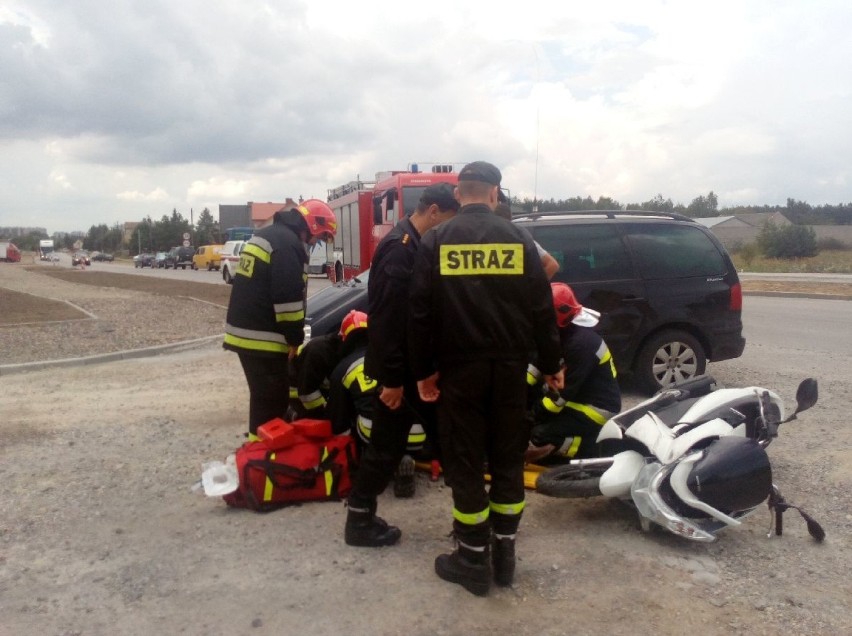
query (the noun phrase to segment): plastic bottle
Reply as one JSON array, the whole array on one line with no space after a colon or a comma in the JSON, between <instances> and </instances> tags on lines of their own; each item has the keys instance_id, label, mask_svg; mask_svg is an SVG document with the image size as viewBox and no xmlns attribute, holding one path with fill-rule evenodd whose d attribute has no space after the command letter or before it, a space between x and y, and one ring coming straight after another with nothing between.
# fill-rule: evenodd
<instances>
[{"instance_id":1,"label":"plastic bottle","mask_svg":"<svg viewBox=\"0 0 852 636\"><path fill-rule=\"evenodd\" d=\"M236 467L235 454L230 454L224 463L218 460L202 463L202 485L205 495L212 497L217 497L234 492L239 487L239 480Z\"/></svg>"}]
</instances>

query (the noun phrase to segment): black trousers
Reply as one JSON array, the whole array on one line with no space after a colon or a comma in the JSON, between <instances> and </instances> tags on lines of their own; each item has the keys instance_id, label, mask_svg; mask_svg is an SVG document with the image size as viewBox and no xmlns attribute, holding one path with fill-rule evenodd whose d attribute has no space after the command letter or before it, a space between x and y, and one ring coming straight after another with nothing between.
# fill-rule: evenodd
<instances>
[{"instance_id":1,"label":"black trousers","mask_svg":"<svg viewBox=\"0 0 852 636\"><path fill-rule=\"evenodd\" d=\"M404 389L404 400L399 409L391 410L380 400L378 390L373 398L372 428L369 441L363 449L353 487L351 498L358 506L364 506L374 501L385 489L393 477L395 471L407 449L409 431L413 422L420 422L427 434L427 441L435 436L435 406L421 402L415 385L406 385Z\"/></svg>"},{"instance_id":2,"label":"black trousers","mask_svg":"<svg viewBox=\"0 0 852 636\"><path fill-rule=\"evenodd\" d=\"M249 433L256 435L258 427L276 417L284 418L287 411L289 398L288 358L284 355L273 357L256 356L240 353L239 358L247 381L250 394L249 407Z\"/></svg>"},{"instance_id":3,"label":"black trousers","mask_svg":"<svg viewBox=\"0 0 852 636\"><path fill-rule=\"evenodd\" d=\"M438 403L438 424L446 483L452 488L455 521L468 525L477 525L476 516L492 509L504 511L499 515L514 518L506 530L517 527L525 498L524 483L524 452L527 447L529 431L525 410L527 392L526 377L527 361L484 360L441 365L439 385L441 393ZM491 477L490 491L486 491L484 475L486 464Z\"/></svg>"}]
</instances>

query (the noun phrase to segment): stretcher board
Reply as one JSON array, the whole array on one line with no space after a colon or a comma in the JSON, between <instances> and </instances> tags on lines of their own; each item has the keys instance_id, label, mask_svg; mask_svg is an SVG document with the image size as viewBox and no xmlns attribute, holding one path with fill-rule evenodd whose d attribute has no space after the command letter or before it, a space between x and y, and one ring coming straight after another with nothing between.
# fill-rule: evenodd
<instances>
[{"instance_id":1,"label":"stretcher board","mask_svg":"<svg viewBox=\"0 0 852 636\"><path fill-rule=\"evenodd\" d=\"M532 490L536 490L536 481L540 473L548 470L548 467L542 466L535 464L525 464L524 477L524 482L525 488ZM425 472L431 473L432 467L429 462L416 462L416 468ZM490 482L490 475L486 473L485 478L486 482Z\"/></svg>"}]
</instances>

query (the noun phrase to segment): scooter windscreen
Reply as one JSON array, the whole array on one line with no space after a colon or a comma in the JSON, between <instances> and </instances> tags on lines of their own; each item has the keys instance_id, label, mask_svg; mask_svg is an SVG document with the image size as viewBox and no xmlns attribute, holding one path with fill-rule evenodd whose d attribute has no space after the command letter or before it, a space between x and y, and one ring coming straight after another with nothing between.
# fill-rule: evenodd
<instances>
[{"instance_id":1,"label":"scooter windscreen","mask_svg":"<svg viewBox=\"0 0 852 636\"><path fill-rule=\"evenodd\" d=\"M753 508L765 500L772 489L772 476L770 463L766 451L754 440L736 436L720 437L703 451L703 456L694 463L686 481L689 489L699 500L710 507L728 514Z\"/></svg>"}]
</instances>

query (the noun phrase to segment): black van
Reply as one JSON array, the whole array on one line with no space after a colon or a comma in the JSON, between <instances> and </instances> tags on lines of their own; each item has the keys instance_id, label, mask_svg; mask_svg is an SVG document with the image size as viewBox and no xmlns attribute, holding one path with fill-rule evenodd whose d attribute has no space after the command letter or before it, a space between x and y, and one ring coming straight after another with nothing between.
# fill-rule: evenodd
<instances>
[{"instance_id":1,"label":"black van","mask_svg":"<svg viewBox=\"0 0 852 636\"><path fill-rule=\"evenodd\" d=\"M705 373L706 363L739 357L745 348L741 320L742 292L737 273L724 247L708 229L685 216L664 213L619 211L585 211L526 215L513 219L559 262L560 268L552 280L569 284L582 304L602 313L597 330L609 345L619 373L632 376L637 387L649 393ZM367 271L352 280L326 288L309 298L306 324L314 336L338 329L344 315L352 308L367 311Z\"/></svg>"},{"instance_id":2,"label":"black van","mask_svg":"<svg viewBox=\"0 0 852 636\"><path fill-rule=\"evenodd\" d=\"M649 392L704 373L707 361L717 361L740 357L745 347L741 322L742 289L733 263L721 243L708 229L689 218L677 214L614 211L543 214L518 217L514 221L529 231L535 240L559 262L560 268L552 280L570 284L581 304L600 311L602 315L597 330L610 346L618 371L632 374L638 387Z\"/></svg>"},{"instance_id":3,"label":"black van","mask_svg":"<svg viewBox=\"0 0 852 636\"><path fill-rule=\"evenodd\" d=\"M195 253L195 248L191 246L176 246L171 249L164 260L164 265L165 269L172 268L176 269L179 267L185 270L188 267L192 267L192 260Z\"/></svg>"}]
</instances>

